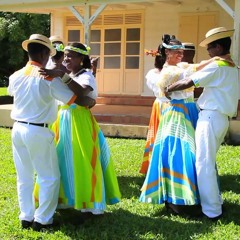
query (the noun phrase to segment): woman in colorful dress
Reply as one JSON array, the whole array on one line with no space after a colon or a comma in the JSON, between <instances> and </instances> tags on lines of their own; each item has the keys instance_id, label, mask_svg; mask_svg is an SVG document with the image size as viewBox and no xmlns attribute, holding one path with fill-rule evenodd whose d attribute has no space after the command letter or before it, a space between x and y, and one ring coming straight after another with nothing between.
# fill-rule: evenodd
<instances>
[{"instance_id":1,"label":"woman in colorful dress","mask_svg":"<svg viewBox=\"0 0 240 240\"><path fill-rule=\"evenodd\" d=\"M164 35L162 45L161 54L165 56L166 62L163 67L159 76L159 80L156 84L155 93L163 103L161 107L161 119L154 144L153 151L146 177L143 185L141 189L140 201L148 203L161 204L165 203L166 207L171 209L178 214L183 213L184 206L199 206L199 195L197 185L195 162L195 148L194 133L198 116L198 110L194 101L193 88L182 91L174 92L171 97L171 101L164 96L164 88L171 83L188 76L205 66L208 62L201 64L196 64L180 63L182 59L184 48L181 43L174 36Z\"/></svg>"},{"instance_id":2,"label":"woman in colorful dress","mask_svg":"<svg viewBox=\"0 0 240 240\"><path fill-rule=\"evenodd\" d=\"M61 105L58 115L58 120L53 124L53 129L57 137L55 137L61 175L61 185L59 199L59 208L73 208L85 212L89 212L95 215L103 214L107 204L115 204L119 202L121 196L111 156L107 142L99 126L89 108L73 104L69 106L65 105ZM93 100L93 106L97 96L96 82L92 72L87 70L91 68L91 64L89 56L89 49L84 45L80 43L73 43L64 48L64 64L67 69L71 71L69 75L60 70L54 70L42 69L41 74L54 77L59 76L78 96L86 96Z\"/></svg>"},{"instance_id":3,"label":"woman in colorful dress","mask_svg":"<svg viewBox=\"0 0 240 240\"><path fill-rule=\"evenodd\" d=\"M161 104L159 98L156 97L152 106L152 108L148 129L146 142L144 150L143 159L140 170L140 173L145 174L146 174L149 166L149 162L151 157L154 143L157 131L159 125L161 110L160 112ZM148 55L155 57L154 68L148 71L148 72L145 77L147 81L146 82L148 88L154 92L154 89L156 85L156 83L159 78L160 72L165 62L165 58L161 55L161 50L162 46L161 43L158 47L157 51L147 50L145 50L145 54Z\"/></svg>"}]
</instances>

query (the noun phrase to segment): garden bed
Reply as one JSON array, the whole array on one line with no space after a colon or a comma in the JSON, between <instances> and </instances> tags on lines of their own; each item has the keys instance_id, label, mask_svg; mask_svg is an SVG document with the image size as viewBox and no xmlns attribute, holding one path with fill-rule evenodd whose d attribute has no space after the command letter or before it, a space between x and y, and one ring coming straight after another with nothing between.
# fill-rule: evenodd
<instances>
[{"instance_id":1,"label":"garden bed","mask_svg":"<svg viewBox=\"0 0 240 240\"><path fill-rule=\"evenodd\" d=\"M0 96L0 105L9 104L13 104L13 97L8 95L3 95L5 96Z\"/></svg>"}]
</instances>

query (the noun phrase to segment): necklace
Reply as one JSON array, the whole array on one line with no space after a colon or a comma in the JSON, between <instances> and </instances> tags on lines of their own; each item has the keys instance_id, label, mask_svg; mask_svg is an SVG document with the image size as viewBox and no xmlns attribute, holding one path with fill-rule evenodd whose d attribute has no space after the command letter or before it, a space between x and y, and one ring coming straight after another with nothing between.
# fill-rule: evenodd
<instances>
[{"instance_id":1,"label":"necklace","mask_svg":"<svg viewBox=\"0 0 240 240\"><path fill-rule=\"evenodd\" d=\"M79 75L84 71L86 70L83 68L81 69L76 73L75 74L71 73L69 74L71 78L75 77Z\"/></svg>"}]
</instances>

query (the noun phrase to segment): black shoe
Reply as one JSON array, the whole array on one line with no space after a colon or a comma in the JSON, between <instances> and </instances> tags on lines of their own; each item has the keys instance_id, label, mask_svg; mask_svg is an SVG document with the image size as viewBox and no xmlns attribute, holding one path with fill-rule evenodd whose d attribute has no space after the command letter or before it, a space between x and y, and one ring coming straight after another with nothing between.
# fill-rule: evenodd
<instances>
[{"instance_id":1,"label":"black shoe","mask_svg":"<svg viewBox=\"0 0 240 240\"><path fill-rule=\"evenodd\" d=\"M31 221L21 220L21 223L22 229L27 229L31 228L31 227L33 223L32 221L30 222Z\"/></svg>"},{"instance_id":2,"label":"black shoe","mask_svg":"<svg viewBox=\"0 0 240 240\"><path fill-rule=\"evenodd\" d=\"M59 222L55 221L51 224L42 224L38 222L34 221L32 225L32 229L35 231L39 231L38 232L42 230L52 228L57 227L61 224Z\"/></svg>"},{"instance_id":3,"label":"black shoe","mask_svg":"<svg viewBox=\"0 0 240 240\"><path fill-rule=\"evenodd\" d=\"M179 205L176 205L171 203L165 202L165 206L167 210L167 212L174 213L172 214L179 215L180 213L180 209Z\"/></svg>"},{"instance_id":4,"label":"black shoe","mask_svg":"<svg viewBox=\"0 0 240 240\"><path fill-rule=\"evenodd\" d=\"M220 216L212 217L213 218L206 216L209 220L210 220L214 222L216 222L220 219L222 218L222 214L218 215Z\"/></svg>"}]
</instances>

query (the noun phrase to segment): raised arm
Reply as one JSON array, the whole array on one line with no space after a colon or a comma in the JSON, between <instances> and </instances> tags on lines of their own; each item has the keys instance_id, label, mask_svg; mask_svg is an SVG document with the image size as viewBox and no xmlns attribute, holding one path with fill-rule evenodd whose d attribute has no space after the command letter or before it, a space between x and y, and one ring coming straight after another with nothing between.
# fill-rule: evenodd
<instances>
[{"instance_id":1,"label":"raised arm","mask_svg":"<svg viewBox=\"0 0 240 240\"><path fill-rule=\"evenodd\" d=\"M92 88L88 86L82 86L76 82L66 73L60 69L51 69L41 68L39 71L41 75L45 76L46 78L50 77L54 78L55 77L60 77L65 84L73 91L75 95L80 96L80 97L85 96L90 92L92 91Z\"/></svg>"}]
</instances>

